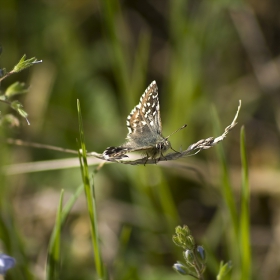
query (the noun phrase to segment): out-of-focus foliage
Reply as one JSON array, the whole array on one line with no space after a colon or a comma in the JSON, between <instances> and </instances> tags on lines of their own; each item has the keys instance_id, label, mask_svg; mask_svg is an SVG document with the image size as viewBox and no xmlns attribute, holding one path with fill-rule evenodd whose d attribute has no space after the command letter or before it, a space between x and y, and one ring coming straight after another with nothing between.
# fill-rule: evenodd
<instances>
[{"instance_id":1,"label":"out-of-focus foliage","mask_svg":"<svg viewBox=\"0 0 280 280\"><path fill-rule=\"evenodd\" d=\"M21 116L26 119L26 120L29 125L29 122L27 118L28 114L27 113L23 108L23 106L20 102L16 100L12 100L13 97L20 94L27 93L27 90L24 83L15 82L6 89L4 93L3 94L0 90L0 102L10 106L10 108L14 110ZM8 77L13 74L18 73L34 65L35 64L42 62L43 61L39 61L35 58L27 59L26 58L25 54L20 60L13 68L12 70L7 72L5 68L0 69L0 83L5 79ZM1 118L0 119L0 125L5 124L5 122L10 123L11 126L16 126L14 125L18 123L18 121L14 121L15 117L10 119L9 114L5 115L2 114ZM2 49L1 51L0 49L0 55L1 53Z\"/></svg>"},{"instance_id":2,"label":"out-of-focus foliage","mask_svg":"<svg viewBox=\"0 0 280 280\"><path fill-rule=\"evenodd\" d=\"M243 104L237 123L245 125L251 199L250 204L251 251L254 257L253 274L261 279L279 279L278 235L279 221L279 146L280 109L279 24L280 2L275 0L259 1L195 0L163 1L76 0L70 1L12 0L0 2L0 44L3 49L0 59L0 68L12 69L23 54L42 59L42 63L7 78L0 84L2 93L17 81L26 82L29 87L28 94L16 96L28 114L30 127L22 119L20 128L1 129L0 134L0 183L0 250L16 259L17 265L7 273L7 279L43 279L49 240L54 226L61 188L65 190L64 197L66 201L81 183L80 171L77 158L73 159L66 154L55 151L7 145L4 139L13 138L77 150L78 124L76 100L80 100L84 126L85 140L88 150L101 152L108 146L122 144L127 133L126 118L150 82L156 79L159 89L163 134L168 135L186 122L188 127L172 136L170 140L174 149L180 150L197 141L214 135L213 105L215 106L221 130L231 122L240 98ZM232 277L238 279L239 264L234 249L241 244L230 244L235 230L229 225L231 202L236 208L235 217L239 217L239 198L242 179L241 168L239 130L238 125L220 145L219 157L213 148L196 156L152 166L123 166L119 164L107 164L99 170L94 180L101 245L104 262L114 279L182 279L171 268L181 254L170 240L177 225L187 224L198 243L203 245L207 254L206 278L217 276L221 261L233 260ZM95 274L86 201L81 194L64 225L61 234L62 279L94 279ZM9 114L5 110L1 103L0 111ZM125 229L131 233L124 236ZM232 190L225 195L224 190Z\"/></svg>"}]
</instances>

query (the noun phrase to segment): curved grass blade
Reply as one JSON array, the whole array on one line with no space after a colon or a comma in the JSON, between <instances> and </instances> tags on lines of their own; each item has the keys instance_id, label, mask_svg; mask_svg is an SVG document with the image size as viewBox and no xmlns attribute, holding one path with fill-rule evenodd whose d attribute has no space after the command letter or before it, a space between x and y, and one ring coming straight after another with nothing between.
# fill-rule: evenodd
<instances>
[{"instance_id":1,"label":"curved grass blade","mask_svg":"<svg viewBox=\"0 0 280 280\"><path fill-rule=\"evenodd\" d=\"M46 275L47 273L46 279L48 280L59 279L60 269L60 239L61 227L62 223L61 222L62 210L62 206L64 190L61 190L61 192L59 204L57 212L56 222L55 225L51 238L51 242L49 247L47 264L47 268Z\"/></svg>"},{"instance_id":2,"label":"curved grass blade","mask_svg":"<svg viewBox=\"0 0 280 280\"><path fill-rule=\"evenodd\" d=\"M248 173L248 165L246 151L245 134L245 130L242 126L240 136L240 142L241 144L240 148L242 168L242 176L241 199L241 203L240 226L239 225L240 232L240 248L241 270L241 279L246 280L252 278L251 271L251 262L252 264L251 256L250 233L250 213L249 209L250 201L250 193Z\"/></svg>"},{"instance_id":3,"label":"curved grass blade","mask_svg":"<svg viewBox=\"0 0 280 280\"><path fill-rule=\"evenodd\" d=\"M80 105L79 100L77 100L77 104L78 114L79 125L80 141L81 149L78 150L81 169L82 176L87 203L88 211L89 216L90 220L92 242L96 269L99 279L106 279L101 253L99 242L98 227L97 222L96 205L94 189L93 183L90 183L90 180L86 155L87 155L84 136L82 119Z\"/></svg>"}]
</instances>

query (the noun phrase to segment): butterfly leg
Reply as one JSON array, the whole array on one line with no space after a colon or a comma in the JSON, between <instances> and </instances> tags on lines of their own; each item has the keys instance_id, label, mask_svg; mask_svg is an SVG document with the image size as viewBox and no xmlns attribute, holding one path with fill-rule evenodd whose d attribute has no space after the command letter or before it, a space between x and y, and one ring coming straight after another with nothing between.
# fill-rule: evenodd
<instances>
[{"instance_id":1,"label":"butterfly leg","mask_svg":"<svg viewBox=\"0 0 280 280\"><path fill-rule=\"evenodd\" d=\"M145 160L146 158L144 165L145 166L149 158L149 156L147 152L146 155Z\"/></svg>"},{"instance_id":2,"label":"butterfly leg","mask_svg":"<svg viewBox=\"0 0 280 280\"><path fill-rule=\"evenodd\" d=\"M163 157L162 152L161 150L160 152L160 156L158 157L156 157L159 153L156 151L153 156L154 161L155 159L155 163L156 165L159 161L161 157L162 155Z\"/></svg>"},{"instance_id":3,"label":"butterfly leg","mask_svg":"<svg viewBox=\"0 0 280 280\"><path fill-rule=\"evenodd\" d=\"M167 159L162 152L161 150L161 157L163 157L167 162ZM159 157L158 161L160 159Z\"/></svg>"},{"instance_id":4,"label":"butterfly leg","mask_svg":"<svg viewBox=\"0 0 280 280\"><path fill-rule=\"evenodd\" d=\"M164 156L163 151L164 151L161 147L159 153L160 153L160 157L158 158L158 162L160 158L163 157L167 162L167 158Z\"/></svg>"}]
</instances>

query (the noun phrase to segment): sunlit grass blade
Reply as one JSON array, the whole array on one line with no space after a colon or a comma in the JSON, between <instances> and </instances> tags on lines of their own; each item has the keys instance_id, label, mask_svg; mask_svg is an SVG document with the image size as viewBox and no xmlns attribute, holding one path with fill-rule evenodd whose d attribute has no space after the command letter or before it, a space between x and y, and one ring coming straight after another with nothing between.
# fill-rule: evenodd
<instances>
[{"instance_id":1,"label":"sunlit grass blade","mask_svg":"<svg viewBox=\"0 0 280 280\"><path fill-rule=\"evenodd\" d=\"M241 199L241 203L240 226L240 247L241 269L241 275L242 275L241 279L246 280L251 279L252 275L251 274L251 256L250 233L250 213L249 209L250 201L250 194L248 172L248 165L246 153L245 130L242 126L240 136L240 147L242 167L242 176Z\"/></svg>"},{"instance_id":2,"label":"sunlit grass blade","mask_svg":"<svg viewBox=\"0 0 280 280\"><path fill-rule=\"evenodd\" d=\"M81 149L79 149L79 156L81 168L81 171L84 187L87 203L89 218L90 218L91 236L94 254L95 263L96 269L99 279L106 279L106 277L99 244L98 227L97 221L96 206L94 188L93 181L91 184L90 180L87 161L86 152L87 154L84 136L82 119L80 106L79 99L77 102L78 113L79 127L80 141Z\"/></svg>"},{"instance_id":3,"label":"sunlit grass blade","mask_svg":"<svg viewBox=\"0 0 280 280\"><path fill-rule=\"evenodd\" d=\"M48 280L52 280L59 279L60 277L60 247L61 227L61 222L62 206L64 190L61 190L60 200L59 203L57 213L56 221L51 240L48 253L48 258L46 272L46 279Z\"/></svg>"},{"instance_id":4,"label":"sunlit grass blade","mask_svg":"<svg viewBox=\"0 0 280 280\"><path fill-rule=\"evenodd\" d=\"M230 262L228 262L224 264L222 260L220 263L220 267L219 272L216 279L219 280L230 280L231 278L229 274L229 273L232 269L232 263Z\"/></svg>"}]
</instances>

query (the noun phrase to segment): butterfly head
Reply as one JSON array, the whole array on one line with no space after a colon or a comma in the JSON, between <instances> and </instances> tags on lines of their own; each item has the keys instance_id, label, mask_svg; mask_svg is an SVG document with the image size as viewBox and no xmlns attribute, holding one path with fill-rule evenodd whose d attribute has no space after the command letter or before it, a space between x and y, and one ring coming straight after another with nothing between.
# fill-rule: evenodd
<instances>
[{"instance_id":1,"label":"butterfly head","mask_svg":"<svg viewBox=\"0 0 280 280\"><path fill-rule=\"evenodd\" d=\"M164 139L156 144L156 148L160 154L164 151L165 151L171 148L171 149L175 151L172 147L170 142L168 140L169 137L180 130L185 128L187 126L186 124L184 125L180 128L175 131L168 136L164 138L162 138Z\"/></svg>"},{"instance_id":2,"label":"butterfly head","mask_svg":"<svg viewBox=\"0 0 280 280\"><path fill-rule=\"evenodd\" d=\"M164 151L168 150L171 146L171 143L166 139L168 138L163 138L165 139L161 141L156 144L156 149L160 151Z\"/></svg>"}]
</instances>

